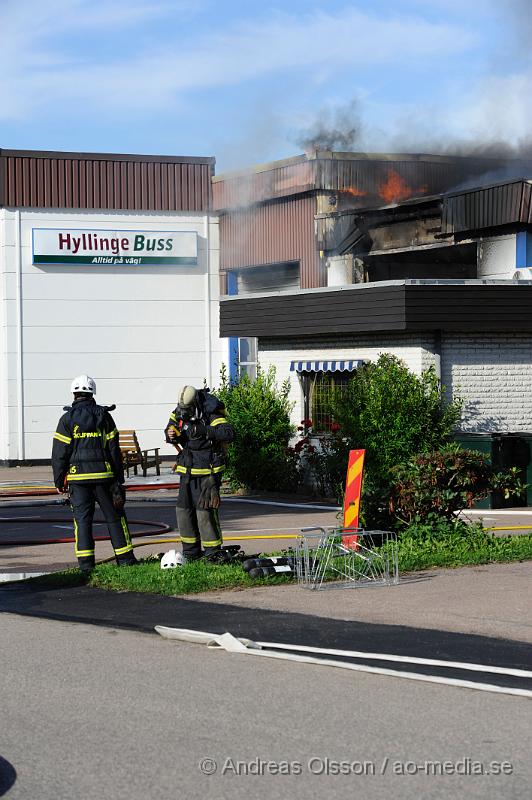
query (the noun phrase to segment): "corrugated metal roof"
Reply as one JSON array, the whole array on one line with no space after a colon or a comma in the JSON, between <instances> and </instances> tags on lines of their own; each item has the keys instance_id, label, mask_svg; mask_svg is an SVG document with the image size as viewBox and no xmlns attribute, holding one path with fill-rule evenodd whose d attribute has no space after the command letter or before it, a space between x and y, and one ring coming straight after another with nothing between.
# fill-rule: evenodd
<instances>
[{"instance_id":1,"label":"corrugated metal roof","mask_svg":"<svg viewBox=\"0 0 532 800\"><path fill-rule=\"evenodd\" d=\"M214 171L215 158L199 158L155 156L0 150L0 206L34 208L89 208L161 211L205 211L211 208L211 181Z\"/></svg>"},{"instance_id":2,"label":"corrugated metal roof","mask_svg":"<svg viewBox=\"0 0 532 800\"><path fill-rule=\"evenodd\" d=\"M439 194L472 178L500 168L504 162L499 159L444 156L421 154L377 154L319 152L311 156L301 156L261 166L248 170L219 175L213 181L213 205L216 210L225 210L260 203L273 199L314 191L344 192L349 195L350 205L357 207L377 207L387 203L401 202L415 196Z\"/></svg>"},{"instance_id":3,"label":"corrugated metal roof","mask_svg":"<svg viewBox=\"0 0 532 800\"><path fill-rule=\"evenodd\" d=\"M442 205L442 234L452 234L508 225L513 224L532 224L532 182L525 180L518 180L509 182L499 183L445 196Z\"/></svg>"}]
</instances>

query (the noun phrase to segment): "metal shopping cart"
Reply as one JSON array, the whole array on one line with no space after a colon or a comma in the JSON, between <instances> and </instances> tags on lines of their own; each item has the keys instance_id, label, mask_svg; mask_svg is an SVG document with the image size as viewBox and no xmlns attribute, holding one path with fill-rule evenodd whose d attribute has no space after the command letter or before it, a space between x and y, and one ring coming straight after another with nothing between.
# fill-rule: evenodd
<instances>
[{"instance_id":1,"label":"metal shopping cart","mask_svg":"<svg viewBox=\"0 0 532 800\"><path fill-rule=\"evenodd\" d=\"M389 531L337 528L310 527L303 529L295 544L295 568L298 584L306 588L314 589L337 588L353 588L363 586L390 586L398 583L398 549L396 533Z\"/></svg>"}]
</instances>

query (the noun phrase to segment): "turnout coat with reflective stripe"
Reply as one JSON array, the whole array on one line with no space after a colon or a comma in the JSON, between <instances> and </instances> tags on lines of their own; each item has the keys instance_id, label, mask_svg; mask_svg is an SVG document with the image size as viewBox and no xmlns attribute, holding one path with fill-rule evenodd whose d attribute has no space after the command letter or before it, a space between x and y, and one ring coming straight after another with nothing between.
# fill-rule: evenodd
<instances>
[{"instance_id":1,"label":"turnout coat with reflective stripe","mask_svg":"<svg viewBox=\"0 0 532 800\"><path fill-rule=\"evenodd\" d=\"M118 434L115 423L107 410L96 403L93 397L76 399L71 407L60 419L54 436L52 454L52 463L55 486L62 489L66 477L69 483L82 481L97 483L110 481L114 479L124 483L124 474Z\"/></svg>"},{"instance_id":2,"label":"turnout coat with reflective stripe","mask_svg":"<svg viewBox=\"0 0 532 800\"><path fill-rule=\"evenodd\" d=\"M208 400L216 400L216 407L212 410L207 406L201 415L201 421L206 427L204 435L194 438L190 437L190 429L179 416L180 412L178 407L171 413L165 433L171 428L175 430L178 438L173 442L183 448L179 454L177 460L176 472L184 474L188 472L192 475L206 475L223 472L225 462L225 445L229 444L234 438L234 429L225 416L225 409L213 395L207 395Z\"/></svg>"}]
</instances>

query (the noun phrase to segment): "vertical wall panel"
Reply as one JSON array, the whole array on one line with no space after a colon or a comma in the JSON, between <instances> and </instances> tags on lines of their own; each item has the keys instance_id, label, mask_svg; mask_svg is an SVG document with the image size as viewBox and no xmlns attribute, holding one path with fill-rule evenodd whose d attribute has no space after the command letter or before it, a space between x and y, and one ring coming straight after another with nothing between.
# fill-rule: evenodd
<instances>
[{"instance_id":1,"label":"vertical wall panel","mask_svg":"<svg viewBox=\"0 0 532 800\"><path fill-rule=\"evenodd\" d=\"M316 249L314 227L314 215L316 211L316 200L314 196L305 196L285 201L275 202L220 216L220 224L221 270L227 270L287 262L300 262L301 286L306 289L322 285L319 259Z\"/></svg>"},{"instance_id":2,"label":"vertical wall panel","mask_svg":"<svg viewBox=\"0 0 532 800\"><path fill-rule=\"evenodd\" d=\"M87 206L86 176L86 162L79 162L79 185L78 189L79 193L79 208L86 208Z\"/></svg>"},{"instance_id":3,"label":"vertical wall panel","mask_svg":"<svg viewBox=\"0 0 532 800\"><path fill-rule=\"evenodd\" d=\"M138 210L189 210L204 211L211 208L211 179L214 173L214 158L199 159L183 157L131 156L65 153L46 153L35 151L14 151L0 150L0 206L43 208L92 208Z\"/></svg>"}]
</instances>

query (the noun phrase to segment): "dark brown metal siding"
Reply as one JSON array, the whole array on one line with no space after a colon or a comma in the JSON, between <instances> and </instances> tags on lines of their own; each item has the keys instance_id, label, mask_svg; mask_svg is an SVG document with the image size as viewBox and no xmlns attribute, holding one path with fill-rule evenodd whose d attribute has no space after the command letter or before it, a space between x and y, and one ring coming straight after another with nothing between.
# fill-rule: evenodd
<instances>
[{"instance_id":1,"label":"dark brown metal siding","mask_svg":"<svg viewBox=\"0 0 532 800\"><path fill-rule=\"evenodd\" d=\"M275 202L220 216L220 235L221 269L227 270L287 262L300 262L301 288L311 288L323 285L324 279L320 271L320 263L315 243L314 218L316 211L316 199L312 195L287 201Z\"/></svg>"},{"instance_id":2,"label":"dark brown metal siding","mask_svg":"<svg viewBox=\"0 0 532 800\"><path fill-rule=\"evenodd\" d=\"M62 157L60 153L47 155L4 152L0 153L0 203L4 206L34 208L85 208L162 211L208 211L211 206L211 180L214 169L214 159L184 161L136 157L107 157L96 156Z\"/></svg>"},{"instance_id":3,"label":"dark brown metal siding","mask_svg":"<svg viewBox=\"0 0 532 800\"><path fill-rule=\"evenodd\" d=\"M405 330L405 286L394 286L325 292L295 293L290 295L222 300L220 304L220 336L233 336L270 337L292 339L302 336L326 335L379 330Z\"/></svg>"},{"instance_id":4,"label":"dark brown metal siding","mask_svg":"<svg viewBox=\"0 0 532 800\"><path fill-rule=\"evenodd\" d=\"M532 331L532 286L486 284L478 286L473 284L457 285L442 285L430 286L421 284L406 286L406 325L408 330L436 329L489 332L493 330L524 331Z\"/></svg>"},{"instance_id":5,"label":"dark brown metal siding","mask_svg":"<svg viewBox=\"0 0 532 800\"><path fill-rule=\"evenodd\" d=\"M372 207L399 202L410 198L436 194L448 191L469 180L495 170L503 166L503 162L497 159L411 155L407 156L357 155L350 158L335 153L325 157L311 158L299 157L288 163L272 164L270 168L217 177L213 186L213 203L216 210L236 208L290 195L295 195L314 190L349 193L351 204L359 208Z\"/></svg>"},{"instance_id":6,"label":"dark brown metal siding","mask_svg":"<svg viewBox=\"0 0 532 800\"><path fill-rule=\"evenodd\" d=\"M262 202L269 199L302 193L316 188L316 160L308 160L304 157L300 157L293 163L281 163L277 166L273 163L271 168L258 171L251 171L234 175L229 175L225 178L213 181L213 206L215 210L230 208L236 208Z\"/></svg>"},{"instance_id":7,"label":"dark brown metal siding","mask_svg":"<svg viewBox=\"0 0 532 800\"><path fill-rule=\"evenodd\" d=\"M358 192L357 205L361 207L370 205L399 202L414 197L439 194L450 189L467 180L481 175L500 166L500 162L492 159L462 158L442 158L426 156L394 157L386 158L370 155L365 159L318 159L316 177L317 187L324 190Z\"/></svg>"},{"instance_id":8,"label":"dark brown metal siding","mask_svg":"<svg viewBox=\"0 0 532 800\"><path fill-rule=\"evenodd\" d=\"M449 234L495 227L518 223L527 224L532 224L532 184L522 181L516 181L508 183L464 192L443 198L442 217L442 233Z\"/></svg>"},{"instance_id":9,"label":"dark brown metal siding","mask_svg":"<svg viewBox=\"0 0 532 800\"><path fill-rule=\"evenodd\" d=\"M408 284L389 286L355 287L341 290L225 300L220 303L220 336L250 336L284 338L289 346L290 340L302 336L327 336L333 334L351 334L394 330L403 331L458 330L467 332L514 331L532 331L532 286L484 284L423 285Z\"/></svg>"}]
</instances>

